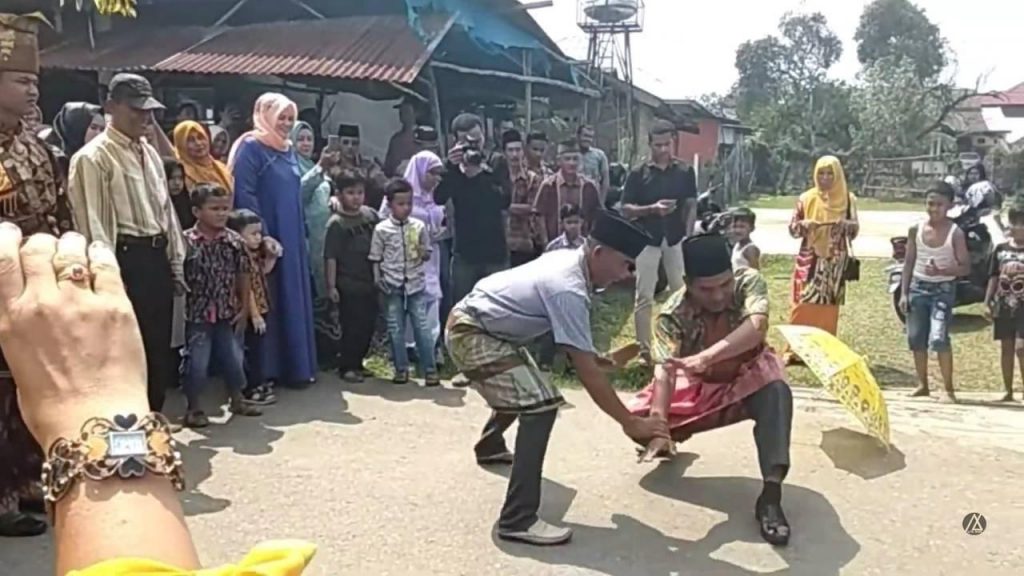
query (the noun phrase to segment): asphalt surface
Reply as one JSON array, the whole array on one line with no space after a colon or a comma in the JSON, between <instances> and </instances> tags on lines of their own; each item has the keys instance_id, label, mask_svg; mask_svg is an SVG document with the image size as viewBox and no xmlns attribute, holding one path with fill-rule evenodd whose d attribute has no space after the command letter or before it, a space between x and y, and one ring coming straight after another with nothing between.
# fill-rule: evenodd
<instances>
[{"instance_id":1,"label":"asphalt surface","mask_svg":"<svg viewBox=\"0 0 1024 576\"><path fill-rule=\"evenodd\" d=\"M204 562L211 565L239 559L252 544L272 538L303 538L318 544L318 555L305 574L325 575L724 575L790 574L812 576L853 575L1007 575L1024 573L1024 512L1019 481L1024 475L1024 406L945 406L929 400L890 399L895 449L886 453L835 403L813 391L797 391L791 471L783 501L795 532L789 549L773 549L760 540L751 512L761 487L749 422L699 436L684 444L674 463L637 465L632 445L580 390L566 393L573 407L562 411L552 439L545 474L543 517L575 528L574 542L563 548L539 549L496 541L491 531L506 485L502 471L477 468L470 448L488 412L474 391L395 386L377 381L351 387L327 375L310 391L286 392L262 419L240 419L181 435L190 488L182 495L190 526ZM52 574L52 541L44 538L0 541L0 575ZM965 535L963 518L974 511L987 517L987 530L981 535Z\"/></svg>"},{"instance_id":2,"label":"asphalt surface","mask_svg":"<svg viewBox=\"0 0 1024 576\"><path fill-rule=\"evenodd\" d=\"M923 209L919 212L887 211L866 211L860 213L861 231L854 243L854 252L859 257L867 257L890 258L892 253L890 238L897 236L905 236L910 226L923 220L925 216ZM795 255L799 249L799 241L792 238L788 232L788 225L792 216L792 210L774 209L757 209L757 224L753 239L763 253L777 255ZM985 221L995 242L1002 242L1002 235L992 219L987 217Z\"/></svg>"}]
</instances>

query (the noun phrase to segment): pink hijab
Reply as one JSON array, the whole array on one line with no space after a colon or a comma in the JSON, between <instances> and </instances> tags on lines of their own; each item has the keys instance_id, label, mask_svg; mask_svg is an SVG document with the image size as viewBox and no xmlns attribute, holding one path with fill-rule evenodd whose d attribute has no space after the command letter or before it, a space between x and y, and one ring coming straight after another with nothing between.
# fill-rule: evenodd
<instances>
[{"instance_id":1,"label":"pink hijab","mask_svg":"<svg viewBox=\"0 0 1024 576\"><path fill-rule=\"evenodd\" d=\"M297 105L283 94L268 92L258 98L254 106L253 115L254 130L247 132L237 139L232 146L228 158L228 167L233 167L237 151L241 144L250 138L254 138L266 146L282 152L286 151L292 146L288 138L277 133L275 128L278 120L282 114L290 109L297 116Z\"/></svg>"},{"instance_id":2,"label":"pink hijab","mask_svg":"<svg viewBox=\"0 0 1024 576\"><path fill-rule=\"evenodd\" d=\"M435 153L428 151L421 151L411 158L404 174L404 179L409 182L413 189L413 217L420 219L432 230L440 229L445 216L444 207L436 204L433 199L433 192L425 190L423 183L423 178L428 172L444 165L442 161ZM385 197L379 211L383 218L391 214Z\"/></svg>"}]
</instances>

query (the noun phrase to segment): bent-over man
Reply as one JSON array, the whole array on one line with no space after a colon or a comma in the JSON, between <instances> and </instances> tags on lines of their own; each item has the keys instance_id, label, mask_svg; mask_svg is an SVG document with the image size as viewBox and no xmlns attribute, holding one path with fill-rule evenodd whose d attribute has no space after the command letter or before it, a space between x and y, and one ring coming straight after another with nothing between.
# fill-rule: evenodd
<instances>
[{"instance_id":1,"label":"bent-over man","mask_svg":"<svg viewBox=\"0 0 1024 576\"><path fill-rule=\"evenodd\" d=\"M538 518L543 466L548 442L559 407L565 403L559 391L540 370L525 347L538 338L550 333L555 343L567 352L581 382L600 409L617 421L629 437L645 443L656 436L668 440L667 427L662 417L631 416L607 381L592 340L590 320L590 296L593 291L630 276L633 261L647 244L647 235L619 216L602 212L586 244L579 249L554 251L518 268L497 273L481 280L470 294L454 307L447 324L446 339L451 358L494 411L475 450L479 464L512 464L506 499L497 524L498 537L538 545L565 544L573 535L569 528L552 526ZM518 417L519 425L514 459L505 446L502 434Z\"/></svg>"},{"instance_id":2,"label":"bent-over man","mask_svg":"<svg viewBox=\"0 0 1024 576\"><path fill-rule=\"evenodd\" d=\"M732 271L730 251L725 238L717 235L701 235L683 241L685 286L665 304L656 324L655 358L658 363L652 383L629 404L634 415L654 417L666 422L671 431L672 442L657 438L648 445L644 459L674 453L674 442L683 442L694 434L722 427L748 419L755 420L754 434L764 486L754 508L762 536L770 544L782 546L788 544L790 529L781 506L781 487L790 467L789 449L793 409L791 391L785 381L781 360L766 343L769 313L768 285L757 270L746 268Z\"/></svg>"}]
</instances>

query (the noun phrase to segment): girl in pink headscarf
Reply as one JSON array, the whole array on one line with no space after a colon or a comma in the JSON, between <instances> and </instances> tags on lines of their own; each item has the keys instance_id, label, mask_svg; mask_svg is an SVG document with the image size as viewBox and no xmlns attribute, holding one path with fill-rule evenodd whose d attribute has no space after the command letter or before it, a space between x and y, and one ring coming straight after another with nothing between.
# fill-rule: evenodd
<instances>
[{"instance_id":1,"label":"girl in pink headscarf","mask_svg":"<svg viewBox=\"0 0 1024 576\"><path fill-rule=\"evenodd\" d=\"M440 184L444 170L443 161L431 151L421 151L410 159L403 178L412 185L414 193L412 217L420 220L425 223L432 242L431 257L426 266L426 293L428 298L427 315L430 322L431 332L436 348L441 332L441 321L439 310L442 294L440 278L441 268L441 258L440 239L444 232L445 211L443 206L437 205L433 199L433 191ZM380 209L381 218L389 217L389 209L385 198ZM415 345L412 339L413 330L409 326L406 331L407 337L407 347L411 348Z\"/></svg>"},{"instance_id":2,"label":"girl in pink headscarf","mask_svg":"<svg viewBox=\"0 0 1024 576\"><path fill-rule=\"evenodd\" d=\"M297 115L296 104L283 95L270 92L260 97L255 104L253 115L254 130L244 134L233 144L228 163L235 179L235 208L250 209L262 218L263 233L277 240L283 246L283 254L268 279L270 298L270 311L264 318L266 325L265 334L249 343L250 387L262 386L266 382L278 382L287 386L304 387L313 382L317 370L309 258L324 255L309 255L306 240L306 226L300 189L301 169L289 136Z\"/></svg>"}]
</instances>

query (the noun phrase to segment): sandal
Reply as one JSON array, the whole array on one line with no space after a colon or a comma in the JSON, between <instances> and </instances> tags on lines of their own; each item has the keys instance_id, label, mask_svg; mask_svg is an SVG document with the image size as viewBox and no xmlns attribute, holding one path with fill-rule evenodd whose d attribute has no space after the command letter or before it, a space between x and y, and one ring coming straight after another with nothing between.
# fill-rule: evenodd
<instances>
[{"instance_id":1,"label":"sandal","mask_svg":"<svg viewBox=\"0 0 1024 576\"><path fill-rule=\"evenodd\" d=\"M441 386L441 382L439 376L435 373L430 373L425 376L424 382L426 387L437 387Z\"/></svg>"},{"instance_id":2,"label":"sandal","mask_svg":"<svg viewBox=\"0 0 1024 576\"><path fill-rule=\"evenodd\" d=\"M189 410L184 417L184 425L191 429L205 428L205 427L209 426L209 419L202 410Z\"/></svg>"},{"instance_id":3,"label":"sandal","mask_svg":"<svg viewBox=\"0 0 1024 576\"><path fill-rule=\"evenodd\" d=\"M404 385L409 383L409 374L406 370L405 372L395 372L391 382L396 385Z\"/></svg>"},{"instance_id":4,"label":"sandal","mask_svg":"<svg viewBox=\"0 0 1024 576\"><path fill-rule=\"evenodd\" d=\"M759 501L756 506L755 517L759 524L760 533L763 539L773 546L782 547L787 546L790 538L790 526L787 520L780 504L764 504Z\"/></svg>"},{"instance_id":5,"label":"sandal","mask_svg":"<svg viewBox=\"0 0 1024 576\"><path fill-rule=\"evenodd\" d=\"M0 537L30 537L42 535L47 531L48 527L47 523L32 516L17 512L12 512L0 515Z\"/></svg>"}]
</instances>

